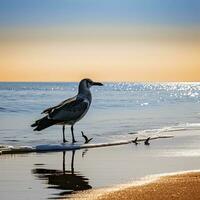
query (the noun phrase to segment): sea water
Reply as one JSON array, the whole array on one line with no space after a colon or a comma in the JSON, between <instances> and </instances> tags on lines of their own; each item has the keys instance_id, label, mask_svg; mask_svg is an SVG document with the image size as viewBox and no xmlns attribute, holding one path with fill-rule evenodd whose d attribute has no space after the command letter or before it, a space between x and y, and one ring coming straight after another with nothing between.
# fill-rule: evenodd
<instances>
[{"instance_id":1,"label":"sea water","mask_svg":"<svg viewBox=\"0 0 200 200\"><path fill-rule=\"evenodd\" d=\"M86 116L79 122L75 125L74 130L77 140L82 141L81 130L87 135L94 138L94 142L114 141L114 140L127 138L129 133L143 133L148 134L152 133L163 132L180 129L200 128L200 83L137 83L114 82L110 83L105 83L102 87L96 86L92 87L92 104ZM40 113L47 108L56 105L62 101L77 94L78 83L68 82L51 83L27 82L0 82L0 143L12 145L31 145L55 143L62 142L62 126L53 126L40 132L34 132L30 126L34 121L44 116ZM70 128L66 128L66 137L71 142L71 137Z\"/></svg>"},{"instance_id":2,"label":"sea water","mask_svg":"<svg viewBox=\"0 0 200 200\"><path fill-rule=\"evenodd\" d=\"M104 87L95 87L91 88L92 96L93 100L90 109L84 118L74 126L75 137L81 143L85 142L81 136L81 130L89 137L93 137L92 143L117 141L123 139L135 139L135 137L149 137L157 135L173 135L173 138L150 141L151 145L145 145L141 143L137 145L133 144L93 149L86 149L74 151L46 153L33 153L27 154L5 155L0 155L0 195L1 199L14 199L18 200L27 199L60 199L70 197L70 194L76 191L107 187L119 184L126 184L152 174L168 173L189 170L195 170L200 169L200 148L199 144L200 136L200 83L104 83ZM68 98L77 94L78 83L0 83L0 144L4 144L16 146L24 145L57 144L62 142L62 127L58 125L50 127L40 132L35 132L30 126L33 122L44 115L40 114L44 109L55 105ZM66 128L66 136L70 143L71 137L70 128Z\"/></svg>"}]
</instances>

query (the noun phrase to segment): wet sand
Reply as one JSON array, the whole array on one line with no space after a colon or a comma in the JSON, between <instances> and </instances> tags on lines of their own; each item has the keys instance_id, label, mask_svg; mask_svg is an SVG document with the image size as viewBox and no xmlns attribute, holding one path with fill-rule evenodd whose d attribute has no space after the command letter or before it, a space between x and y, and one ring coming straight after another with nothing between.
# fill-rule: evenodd
<instances>
[{"instance_id":1,"label":"wet sand","mask_svg":"<svg viewBox=\"0 0 200 200\"><path fill-rule=\"evenodd\" d=\"M169 176L162 177L155 181L142 185L131 187L126 188L118 191L110 192L99 197L95 199L98 200L128 200L126 199L133 200L187 200L199 200L200 198L200 172L192 172L190 173L180 174Z\"/></svg>"},{"instance_id":2,"label":"wet sand","mask_svg":"<svg viewBox=\"0 0 200 200\"><path fill-rule=\"evenodd\" d=\"M61 152L1 155L0 158L0 195L2 200L13 199L17 200L54 199L81 199L94 200L100 198L108 198L107 195L112 200L111 195L114 199L115 192L120 191L124 197L119 199L131 199L123 194L124 189L132 187L137 183L141 185L144 176L148 178L144 180L143 186L139 187L141 191L140 195L145 195L149 196L148 191L144 191L146 185L151 182L158 178L157 174L165 174L186 171L194 172L194 170L200 169L200 163L199 138L200 140L199 130L193 130L191 131L168 132L168 134L176 134L174 138L159 140L152 140L150 145L145 145L141 143L137 145L131 144L93 149ZM134 196L136 192L134 190L130 196L137 200ZM150 189L155 190L155 186ZM126 195L130 194L125 192Z\"/></svg>"}]
</instances>

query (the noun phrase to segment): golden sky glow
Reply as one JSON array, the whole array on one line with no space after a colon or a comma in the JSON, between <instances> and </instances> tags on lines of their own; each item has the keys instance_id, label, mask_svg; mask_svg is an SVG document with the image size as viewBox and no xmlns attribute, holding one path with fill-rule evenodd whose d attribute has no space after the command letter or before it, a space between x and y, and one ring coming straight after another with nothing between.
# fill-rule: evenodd
<instances>
[{"instance_id":1,"label":"golden sky glow","mask_svg":"<svg viewBox=\"0 0 200 200\"><path fill-rule=\"evenodd\" d=\"M194 33L183 30L174 30L158 28L151 29L149 28L142 28L132 29L123 27L123 31L114 28L110 29L104 26L105 32L100 28L95 29L90 27L79 29L74 27L69 30L55 28L60 34L59 36L50 29L43 31L40 29L27 32L15 32L15 35L9 35L10 33L1 34L0 59L0 67L1 71L0 78L1 81L77 81L84 77L92 77L90 78L106 81L200 81L200 41L198 35L198 30Z\"/></svg>"},{"instance_id":2,"label":"golden sky glow","mask_svg":"<svg viewBox=\"0 0 200 200\"><path fill-rule=\"evenodd\" d=\"M67 0L63 1L51 0L28 0L30 1L22 0L15 1L3 0L0 4L0 81L78 81L84 77L88 77L99 80L106 81L200 81L200 14L199 10L200 6L199 2L195 0L186 1L178 0L168 0L162 1L154 0L146 1L136 0L132 1L128 0L105 0L97 1L89 0L85 1L79 0L75 1Z\"/></svg>"}]
</instances>

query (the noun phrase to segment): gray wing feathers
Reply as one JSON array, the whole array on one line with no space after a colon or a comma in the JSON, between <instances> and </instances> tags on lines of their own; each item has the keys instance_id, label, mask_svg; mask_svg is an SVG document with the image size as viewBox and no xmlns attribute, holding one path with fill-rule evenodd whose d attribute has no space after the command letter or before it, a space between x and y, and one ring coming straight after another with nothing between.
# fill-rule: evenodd
<instances>
[{"instance_id":1,"label":"gray wing feathers","mask_svg":"<svg viewBox=\"0 0 200 200\"><path fill-rule=\"evenodd\" d=\"M49 112L48 118L50 119L62 121L75 121L82 118L87 111L89 107L89 102L86 100L79 98L80 99L75 98L77 99L72 99L69 101L64 102L63 104L57 107L52 109L51 112Z\"/></svg>"},{"instance_id":2,"label":"gray wing feathers","mask_svg":"<svg viewBox=\"0 0 200 200\"><path fill-rule=\"evenodd\" d=\"M68 103L69 103L75 100L76 98L76 96L73 97L68 99L55 106L45 109L41 114L47 114L51 113L54 109L57 109Z\"/></svg>"}]
</instances>

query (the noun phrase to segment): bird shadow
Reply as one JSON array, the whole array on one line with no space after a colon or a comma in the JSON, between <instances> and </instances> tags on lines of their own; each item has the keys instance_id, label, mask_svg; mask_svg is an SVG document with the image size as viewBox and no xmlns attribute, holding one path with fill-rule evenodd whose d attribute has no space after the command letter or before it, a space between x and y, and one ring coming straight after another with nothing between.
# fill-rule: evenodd
<instances>
[{"instance_id":1,"label":"bird shadow","mask_svg":"<svg viewBox=\"0 0 200 200\"><path fill-rule=\"evenodd\" d=\"M82 175L81 173L74 170L74 166L75 150L72 151L71 162L71 168L70 170L66 170L66 166L65 162L66 152L63 152L62 169L62 170L51 169L41 168L36 168L32 169L32 174L33 174L40 180L45 180L45 183L48 184L48 188L53 189L55 189L61 191L53 195L55 196L48 199L60 199L66 197L71 194L80 191L91 189L92 187L89 183L89 179Z\"/></svg>"}]
</instances>

